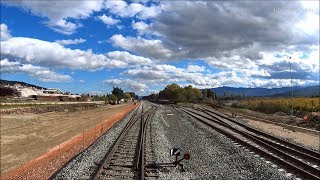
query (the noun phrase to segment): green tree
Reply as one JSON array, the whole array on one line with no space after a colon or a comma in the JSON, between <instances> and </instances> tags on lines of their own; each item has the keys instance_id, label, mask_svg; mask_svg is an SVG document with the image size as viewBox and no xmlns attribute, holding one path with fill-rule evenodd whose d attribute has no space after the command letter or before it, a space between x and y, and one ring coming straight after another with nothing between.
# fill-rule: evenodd
<instances>
[{"instance_id":1,"label":"green tree","mask_svg":"<svg viewBox=\"0 0 320 180\"><path fill-rule=\"evenodd\" d=\"M113 102L118 100L118 98L113 94L109 94L111 95L108 95L109 100L113 101Z\"/></svg>"},{"instance_id":2,"label":"green tree","mask_svg":"<svg viewBox=\"0 0 320 180\"><path fill-rule=\"evenodd\" d=\"M121 99L124 97L124 93L122 89L117 87L113 87L113 90L111 91L113 95L115 95L119 101Z\"/></svg>"},{"instance_id":3,"label":"green tree","mask_svg":"<svg viewBox=\"0 0 320 180\"><path fill-rule=\"evenodd\" d=\"M167 93L165 93L167 97L167 98L174 101L178 101L181 102L186 100L186 98L185 94L186 94L184 89L182 88L177 84L173 83L173 84L167 86L164 91Z\"/></svg>"}]
</instances>

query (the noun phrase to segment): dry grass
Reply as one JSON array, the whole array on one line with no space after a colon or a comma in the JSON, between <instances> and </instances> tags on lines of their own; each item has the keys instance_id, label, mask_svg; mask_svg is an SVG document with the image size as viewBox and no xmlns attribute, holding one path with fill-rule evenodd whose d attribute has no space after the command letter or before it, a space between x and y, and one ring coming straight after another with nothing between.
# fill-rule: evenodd
<instances>
[{"instance_id":1,"label":"dry grass","mask_svg":"<svg viewBox=\"0 0 320 180\"><path fill-rule=\"evenodd\" d=\"M232 105L233 107L244 108L261 112L268 113L273 113L281 111L287 113L291 112L291 102L292 102L290 98L273 98L271 99L259 99L242 101L242 102L235 104ZM320 102L319 98L294 98L293 101L294 111L313 112L318 112L320 108L319 102Z\"/></svg>"}]
</instances>

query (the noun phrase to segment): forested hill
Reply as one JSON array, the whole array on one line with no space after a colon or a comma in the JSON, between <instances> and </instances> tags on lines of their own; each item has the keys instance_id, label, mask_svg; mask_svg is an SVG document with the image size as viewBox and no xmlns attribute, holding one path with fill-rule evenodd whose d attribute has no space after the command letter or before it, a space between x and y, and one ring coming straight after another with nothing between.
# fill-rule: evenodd
<instances>
[{"instance_id":1,"label":"forested hill","mask_svg":"<svg viewBox=\"0 0 320 180\"><path fill-rule=\"evenodd\" d=\"M213 88L210 90L214 92L219 96L229 96L233 95L248 96L262 97L267 96L278 97L285 96L283 97L290 96L291 96L291 87L273 88L270 89L266 88L240 88L230 87L222 86L224 87ZM297 96L314 96L318 94L319 94L319 86L311 86L307 87L298 86L294 87L293 86L294 95Z\"/></svg>"},{"instance_id":2,"label":"forested hill","mask_svg":"<svg viewBox=\"0 0 320 180\"><path fill-rule=\"evenodd\" d=\"M17 81L2 80L0 78L0 85L9 85L13 86L15 84L20 84L24 86L30 87L34 87L38 89L48 89L40 86L39 86L23 82Z\"/></svg>"}]
</instances>

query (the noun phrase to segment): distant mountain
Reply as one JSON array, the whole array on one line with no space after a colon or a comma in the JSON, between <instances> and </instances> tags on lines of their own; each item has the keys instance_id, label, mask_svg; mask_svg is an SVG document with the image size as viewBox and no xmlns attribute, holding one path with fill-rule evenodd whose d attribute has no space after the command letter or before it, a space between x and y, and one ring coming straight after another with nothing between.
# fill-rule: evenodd
<instances>
[{"instance_id":1,"label":"distant mountain","mask_svg":"<svg viewBox=\"0 0 320 180\"><path fill-rule=\"evenodd\" d=\"M293 95L294 97L298 97L315 96L319 96L320 94L320 90L319 86L308 86L310 87L306 87L296 90L293 91ZM277 93L270 96L272 97L291 97L291 92L292 94L291 90L289 91L288 91L281 93Z\"/></svg>"},{"instance_id":2,"label":"distant mountain","mask_svg":"<svg viewBox=\"0 0 320 180\"><path fill-rule=\"evenodd\" d=\"M255 97L270 96L276 97L283 96L287 96L288 92L290 92L289 96L291 96L291 87L274 88L270 89L266 88L240 88L230 87L222 86L224 87L212 88L211 91L215 92L218 96L222 96L227 95L225 96L230 96L233 94L242 96L242 95ZM313 96L319 94L319 86L312 86L308 87L296 86L297 87L293 87L294 95L297 96Z\"/></svg>"},{"instance_id":3,"label":"distant mountain","mask_svg":"<svg viewBox=\"0 0 320 180\"><path fill-rule=\"evenodd\" d=\"M38 86L31 84L23 82L17 81L2 80L0 78L0 85L9 85L13 86L15 84L20 84L24 86L30 87L34 87L38 89L48 89L40 86Z\"/></svg>"}]
</instances>

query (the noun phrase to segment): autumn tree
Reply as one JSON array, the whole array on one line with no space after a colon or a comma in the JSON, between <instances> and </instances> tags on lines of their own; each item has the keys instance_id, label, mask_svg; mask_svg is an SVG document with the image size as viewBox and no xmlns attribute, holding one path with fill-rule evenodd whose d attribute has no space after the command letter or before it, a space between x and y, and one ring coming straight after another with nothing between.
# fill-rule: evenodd
<instances>
[{"instance_id":1,"label":"autumn tree","mask_svg":"<svg viewBox=\"0 0 320 180\"><path fill-rule=\"evenodd\" d=\"M131 95L129 93L125 93L124 95L124 99L129 100L131 99Z\"/></svg>"}]
</instances>

